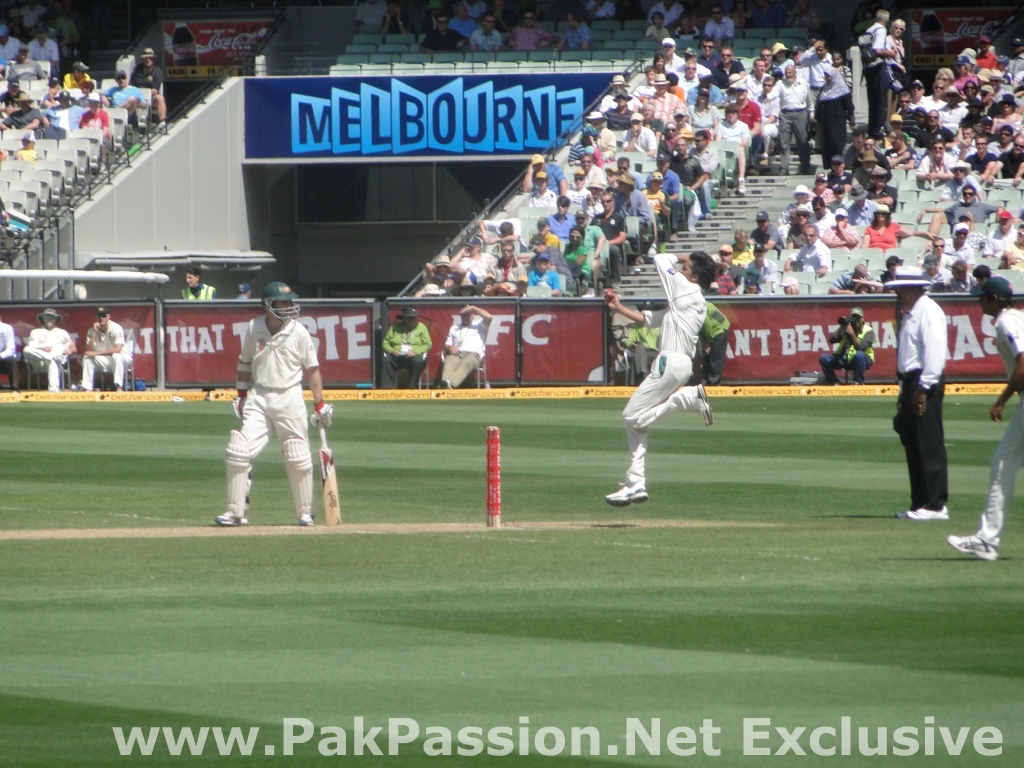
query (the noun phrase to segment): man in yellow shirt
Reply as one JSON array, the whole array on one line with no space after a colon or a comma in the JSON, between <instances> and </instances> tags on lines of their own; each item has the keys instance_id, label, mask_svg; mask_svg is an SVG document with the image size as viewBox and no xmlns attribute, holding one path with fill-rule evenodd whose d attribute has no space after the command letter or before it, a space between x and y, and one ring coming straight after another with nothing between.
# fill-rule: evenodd
<instances>
[{"instance_id":1,"label":"man in yellow shirt","mask_svg":"<svg viewBox=\"0 0 1024 768\"><path fill-rule=\"evenodd\" d=\"M83 61L75 61L72 66L72 71L64 76L63 84L63 88L67 90L77 89L81 89L83 82L92 80L89 74L90 69Z\"/></svg>"}]
</instances>

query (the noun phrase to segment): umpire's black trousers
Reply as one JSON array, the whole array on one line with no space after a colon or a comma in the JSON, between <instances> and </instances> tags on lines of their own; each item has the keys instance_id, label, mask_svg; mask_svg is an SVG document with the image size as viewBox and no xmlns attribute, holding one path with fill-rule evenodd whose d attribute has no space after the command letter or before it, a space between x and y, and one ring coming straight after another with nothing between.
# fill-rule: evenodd
<instances>
[{"instance_id":1,"label":"umpire's black trousers","mask_svg":"<svg viewBox=\"0 0 1024 768\"><path fill-rule=\"evenodd\" d=\"M914 410L913 399L918 389L920 371L900 375L901 385L898 401L898 411L894 419L894 428L899 435L906 454L911 490L911 510L924 509L938 511L944 508L948 499L947 457L944 442L944 431L942 419L942 404L944 396L944 379L927 392L925 413L917 416Z\"/></svg>"}]
</instances>

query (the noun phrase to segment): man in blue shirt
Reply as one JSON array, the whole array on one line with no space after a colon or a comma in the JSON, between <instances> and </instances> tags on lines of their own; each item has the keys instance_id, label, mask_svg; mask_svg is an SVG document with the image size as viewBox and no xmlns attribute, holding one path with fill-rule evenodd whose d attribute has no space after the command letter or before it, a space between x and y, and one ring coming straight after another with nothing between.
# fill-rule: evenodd
<instances>
[{"instance_id":1,"label":"man in blue shirt","mask_svg":"<svg viewBox=\"0 0 1024 768\"><path fill-rule=\"evenodd\" d=\"M134 86L128 85L127 71L119 69L115 75L116 85L109 88L104 94L104 106L116 108L123 108L127 110L129 123L137 127L138 123L137 112L139 108L148 109L148 103L145 95L142 90Z\"/></svg>"},{"instance_id":2,"label":"man in blue shirt","mask_svg":"<svg viewBox=\"0 0 1024 768\"><path fill-rule=\"evenodd\" d=\"M43 130L43 138L60 140L68 138L71 132L79 127L82 116L87 110L73 103L70 92L62 89L57 98L57 105L46 109L43 113L50 125Z\"/></svg>"},{"instance_id":3,"label":"man in blue shirt","mask_svg":"<svg viewBox=\"0 0 1024 768\"><path fill-rule=\"evenodd\" d=\"M571 204L569 198L563 195L558 197L557 202L557 212L546 217L552 233L556 235L564 246L569 241L569 233L575 223L574 219L568 215L569 209Z\"/></svg>"},{"instance_id":4,"label":"man in blue shirt","mask_svg":"<svg viewBox=\"0 0 1024 768\"><path fill-rule=\"evenodd\" d=\"M590 50L592 39L591 29L584 23L581 11L573 10L568 14L565 34L558 44L558 50Z\"/></svg>"},{"instance_id":5,"label":"man in blue shirt","mask_svg":"<svg viewBox=\"0 0 1024 768\"><path fill-rule=\"evenodd\" d=\"M670 236L679 230L681 225L686 224L683 215L683 205L681 180L677 173L669 168L669 156L662 154L657 157L657 169L663 174L663 180L661 190L664 194L669 208L669 222Z\"/></svg>"},{"instance_id":6,"label":"man in blue shirt","mask_svg":"<svg viewBox=\"0 0 1024 768\"><path fill-rule=\"evenodd\" d=\"M762 29L775 28L785 26L787 12L784 6L773 0L755 0L751 10L754 28Z\"/></svg>"},{"instance_id":7,"label":"man in blue shirt","mask_svg":"<svg viewBox=\"0 0 1024 768\"><path fill-rule=\"evenodd\" d=\"M481 27L469 16L467 7L464 3L460 3L454 6L455 17L450 20L449 25L450 29L469 39L475 31Z\"/></svg>"},{"instance_id":8,"label":"man in blue shirt","mask_svg":"<svg viewBox=\"0 0 1024 768\"><path fill-rule=\"evenodd\" d=\"M534 258L534 268L530 270L528 277L528 286L533 287L539 285L547 285L551 290L551 295L556 296L561 294L561 281L557 272L550 270L550 256L546 253L542 252Z\"/></svg>"}]
</instances>

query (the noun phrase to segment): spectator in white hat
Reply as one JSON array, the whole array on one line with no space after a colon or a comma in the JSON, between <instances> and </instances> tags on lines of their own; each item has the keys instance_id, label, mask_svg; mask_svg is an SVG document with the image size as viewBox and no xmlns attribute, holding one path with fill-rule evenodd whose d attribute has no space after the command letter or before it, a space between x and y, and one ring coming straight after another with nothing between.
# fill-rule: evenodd
<instances>
[{"instance_id":1,"label":"spectator in white hat","mask_svg":"<svg viewBox=\"0 0 1024 768\"><path fill-rule=\"evenodd\" d=\"M780 229L789 224L793 210L802 205L809 205L813 196L811 191L805 184L799 184L794 187L792 195L793 201L788 204L778 219L777 224Z\"/></svg>"},{"instance_id":2,"label":"spectator in white hat","mask_svg":"<svg viewBox=\"0 0 1024 768\"><path fill-rule=\"evenodd\" d=\"M109 115L102 107L102 94L93 91L87 98L87 109L80 119L79 128L99 129L103 132L102 148L103 158L112 147L113 137Z\"/></svg>"},{"instance_id":3,"label":"spectator in white hat","mask_svg":"<svg viewBox=\"0 0 1024 768\"><path fill-rule=\"evenodd\" d=\"M621 91L627 91L627 83L625 77L621 74L615 74L612 79L609 92L603 97L598 108L600 112L605 113L615 109L617 105L616 95ZM630 113L639 109L640 101L630 95L628 105Z\"/></svg>"},{"instance_id":4,"label":"spectator in white hat","mask_svg":"<svg viewBox=\"0 0 1024 768\"><path fill-rule=\"evenodd\" d=\"M650 158L656 157L658 141L653 131L644 125L644 116L638 112L632 115L629 128L623 135L623 150L629 152L643 152Z\"/></svg>"},{"instance_id":5,"label":"spectator in white hat","mask_svg":"<svg viewBox=\"0 0 1024 768\"><path fill-rule=\"evenodd\" d=\"M684 67L684 59L676 54L676 41L671 37L666 37L662 39L662 50L664 57L664 73L674 72L678 75L682 74Z\"/></svg>"},{"instance_id":6,"label":"spectator in white hat","mask_svg":"<svg viewBox=\"0 0 1024 768\"><path fill-rule=\"evenodd\" d=\"M601 152L602 157L605 162L609 162L614 160L617 147L615 135L607 126L607 118L601 112L595 111L589 113L586 117L586 121L591 124L596 132L596 143Z\"/></svg>"},{"instance_id":7,"label":"spectator in white hat","mask_svg":"<svg viewBox=\"0 0 1024 768\"><path fill-rule=\"evenodd\" d=\"M849 256L850 249L860 247L860 236L855 228L849 225L848 214L844 208L838 208L834 214L834 223L823 230L819 227L821 234L821 241L834 252Z\"/></svg>"}]
</instances>

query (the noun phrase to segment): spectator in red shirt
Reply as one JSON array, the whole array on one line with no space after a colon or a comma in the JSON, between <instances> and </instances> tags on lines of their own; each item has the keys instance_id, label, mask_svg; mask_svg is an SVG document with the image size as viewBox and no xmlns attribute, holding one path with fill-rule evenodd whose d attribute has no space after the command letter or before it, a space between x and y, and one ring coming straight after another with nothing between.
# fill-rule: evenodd
<instances>
[{"instance_id":1,"label":"spectator in red shirt","mask_svg":"<svg viewBox=\"0 0 1024 768\"><path fill-rule=\"evenodd\" d=\"M733 278L729 273L729 269L730 265L720 258L716 263L716 276L715 281L720 295L734 295L739 292L736 284Z\"/></svg>"},{"instance_id":2,"label":"spectator in red shirt","mask_svg":"<svg viewBox=\"0 0 1024 768\"><path fill-rule=\"evenodd\" d=\"M755 162L761 155L763 151L762 120L762 113L759 105L748 98L749 94L744 84L746 79L740 75L734 75L731 79L729 90L729 98L738 109L738 120L747 125L751 133L750 156Z\"/></svg>"},{"instance_id":3,"label":"spectator in red shirt","mask_svg":"<svg viewBox=\"0 0 1024 768\"><path fill-rule=\"evenodd\" d=\"M109 115L102 107L102 98L100 93L94 91L88 97L88 109L82 116L79 123L79 128L94 128L103 130L103 143L104 153L112 144L112 136Z\"/></svg>"},{"instance_id":4,"label":"spectator in red shirt","mask_svg":"<svg viewBox=\"0 0 1024 768\"><path fill-rule=\"evenodd\" d=\"M975 64L979 71L982 69L989 69L993 70L997 69L997 62L995 54L991 51L990 47L991 41L987 36L983 36L978 39L977 46L977 52Z\"/></svg>"}]
</instances>

